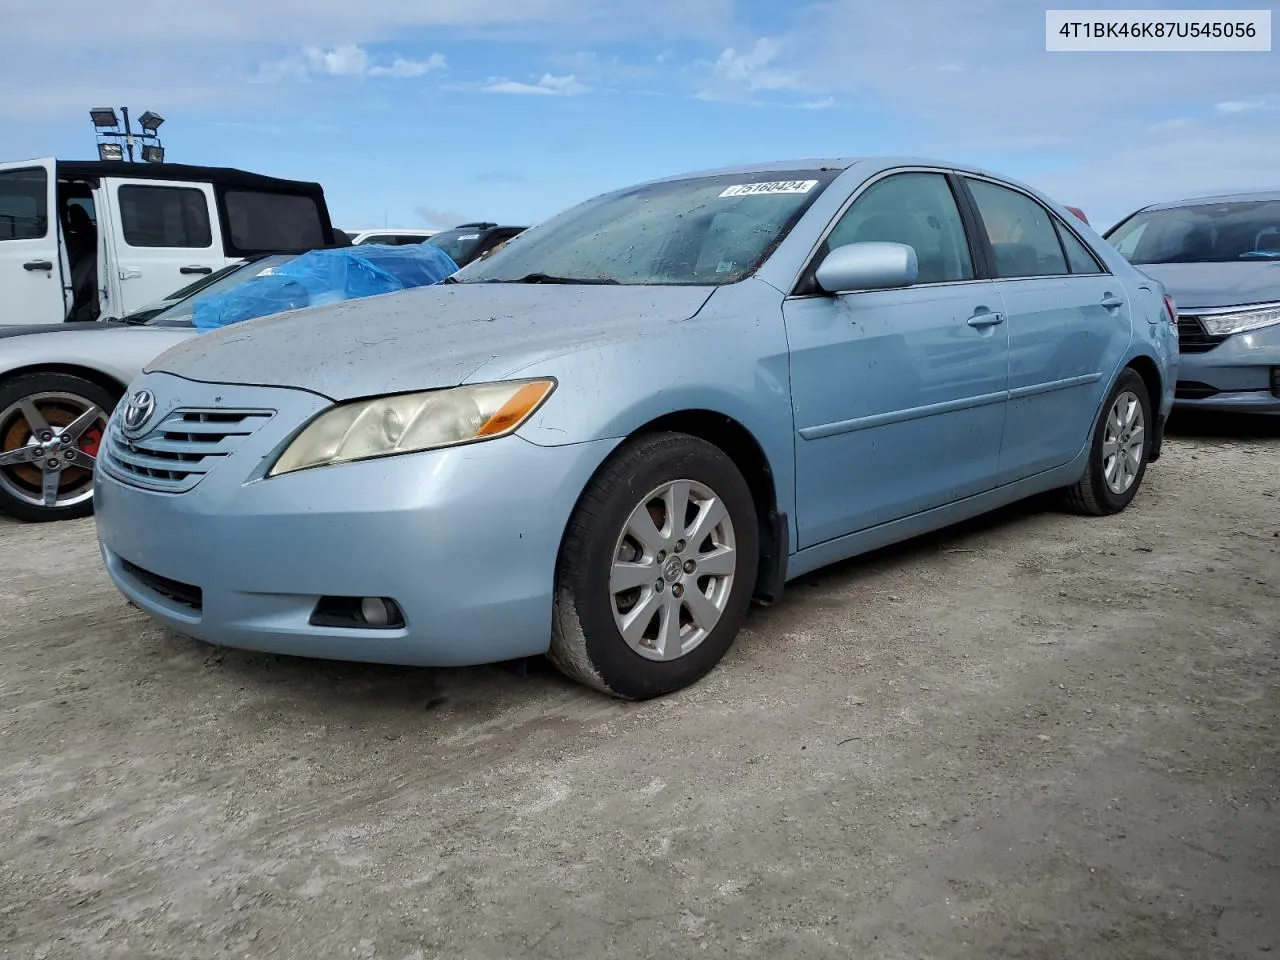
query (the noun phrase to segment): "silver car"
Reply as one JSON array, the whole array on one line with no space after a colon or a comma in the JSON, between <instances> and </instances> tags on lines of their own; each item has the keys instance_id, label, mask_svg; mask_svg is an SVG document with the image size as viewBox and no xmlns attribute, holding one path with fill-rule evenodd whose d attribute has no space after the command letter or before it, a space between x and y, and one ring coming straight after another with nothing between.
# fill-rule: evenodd
<instances>
[{"instance_id":1,"label":"silver car","mask_svg":"<svg viewBox=\"0 0 1280 960\"><path fill-rule=\"evenodd\" d=\"M221 293L292 259L292 253L252 258L229 266L122 320L0 327L0 512L28 521L63 520L91 514L93 470L103 429L127 385L147 363L170 347L194 335L193 312L196 298Z\"/></svg>"},{"instance_id":2,"label":"silver car","mask_svg":"<svg viewBox=\"0 0 1280 960\"><path fill-rule=\"evenodd\" d=\"M1138 269L1161 282L1176 301L1181 359L1174 409L1242 413L1280 414L1280 191L1209 197L1154 205L1138 211L1108 231L1106 238Z\"/></svg>"}]
</instances>

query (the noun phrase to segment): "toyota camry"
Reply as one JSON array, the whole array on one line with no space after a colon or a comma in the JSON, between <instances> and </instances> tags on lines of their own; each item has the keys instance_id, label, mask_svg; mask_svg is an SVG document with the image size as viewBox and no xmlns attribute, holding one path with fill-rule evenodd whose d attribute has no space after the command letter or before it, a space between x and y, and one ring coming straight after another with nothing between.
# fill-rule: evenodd
<instances>
[{"instance_id":1,"label":"toyota camry","mask_svg":"<svg viewBox=\"0 0 1280 960\"><path fill-rule=\"evenodd\" d=\"M437 286L248 322L177 345L149 365L109 420L96 469L97 528L106 569L124 596L171 629L217 644L314 657L420 665L472 665L546 653L568 675L620 698L654 697L695 683L725 656L753 602L777 601L786 582L818 567L1050 490L1079 514L1114 515L1131 503L1159 450L1177 376L1176 322L1164 290L1063 207L1027 186L979 169L932 161L869 158L781 163L684 175L616 191L567 210Z\"/></svg>"}]
</instances>

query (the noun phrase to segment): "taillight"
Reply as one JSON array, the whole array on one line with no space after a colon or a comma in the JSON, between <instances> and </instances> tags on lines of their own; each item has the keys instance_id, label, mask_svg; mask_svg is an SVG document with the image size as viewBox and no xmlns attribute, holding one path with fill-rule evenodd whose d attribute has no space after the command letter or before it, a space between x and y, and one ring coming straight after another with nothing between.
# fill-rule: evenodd
<instances>
[{"instance_id":1,"label":"taillight","mask_svg":"<svg viewBox=\"0 0 1280 960\"><path fill-rule=\"evenodd\" d=\"M1176 333L1177 325L1178 314L1175 299L1170 295L1166 294L1164 297L1164 305L1171 325Z\"/></svg>"}]
</instances>

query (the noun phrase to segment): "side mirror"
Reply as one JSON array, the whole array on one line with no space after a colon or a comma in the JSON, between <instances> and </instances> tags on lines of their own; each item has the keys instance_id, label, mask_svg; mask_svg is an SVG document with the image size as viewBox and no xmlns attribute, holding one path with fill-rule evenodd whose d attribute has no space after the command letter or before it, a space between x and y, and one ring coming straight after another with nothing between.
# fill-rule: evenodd
<instances>
[{"instance_id":1,"label":"side mirror","mask_svg":"<svg viewBox=\"0 0 1280 960\"><path fill-rule=\"evenodd\" d=\"M875 241L846 244L832 249L817 268L814 279L825 292L832 294L855 291L906 287L915 283L918 276L918 260L914 248L905 244Z\"/></svg>"}]
</instances>

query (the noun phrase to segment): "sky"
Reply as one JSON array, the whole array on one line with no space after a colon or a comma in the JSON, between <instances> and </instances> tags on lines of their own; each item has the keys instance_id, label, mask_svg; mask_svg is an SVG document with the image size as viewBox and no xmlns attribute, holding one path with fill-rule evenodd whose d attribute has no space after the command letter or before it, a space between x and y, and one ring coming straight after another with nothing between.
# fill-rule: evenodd
<instances>
[{"instance_id":1,"label":"sky","mask_svg":"<svg viewBox=\"0 0 1280 960\"><path fill-rule=\"evenodd\" d=\"M321 182L337 227L443 227L477 219L529 225L596 194L647 179L731 164L818 157L902 154L977 164L1033 184L1063 203L1081 206L1100 230L1145 203L1228 190L1280 187L1280 53L1181 53L1045 52L1045 5L1018 0L441 0L228 0L185 7L168 0L0 0L0 159L95 157L89 107L110 106L161 113L167 158ZM1228 9L1254 4L1201 2L1163 8Z\"/></svg>"}]
</instances>

